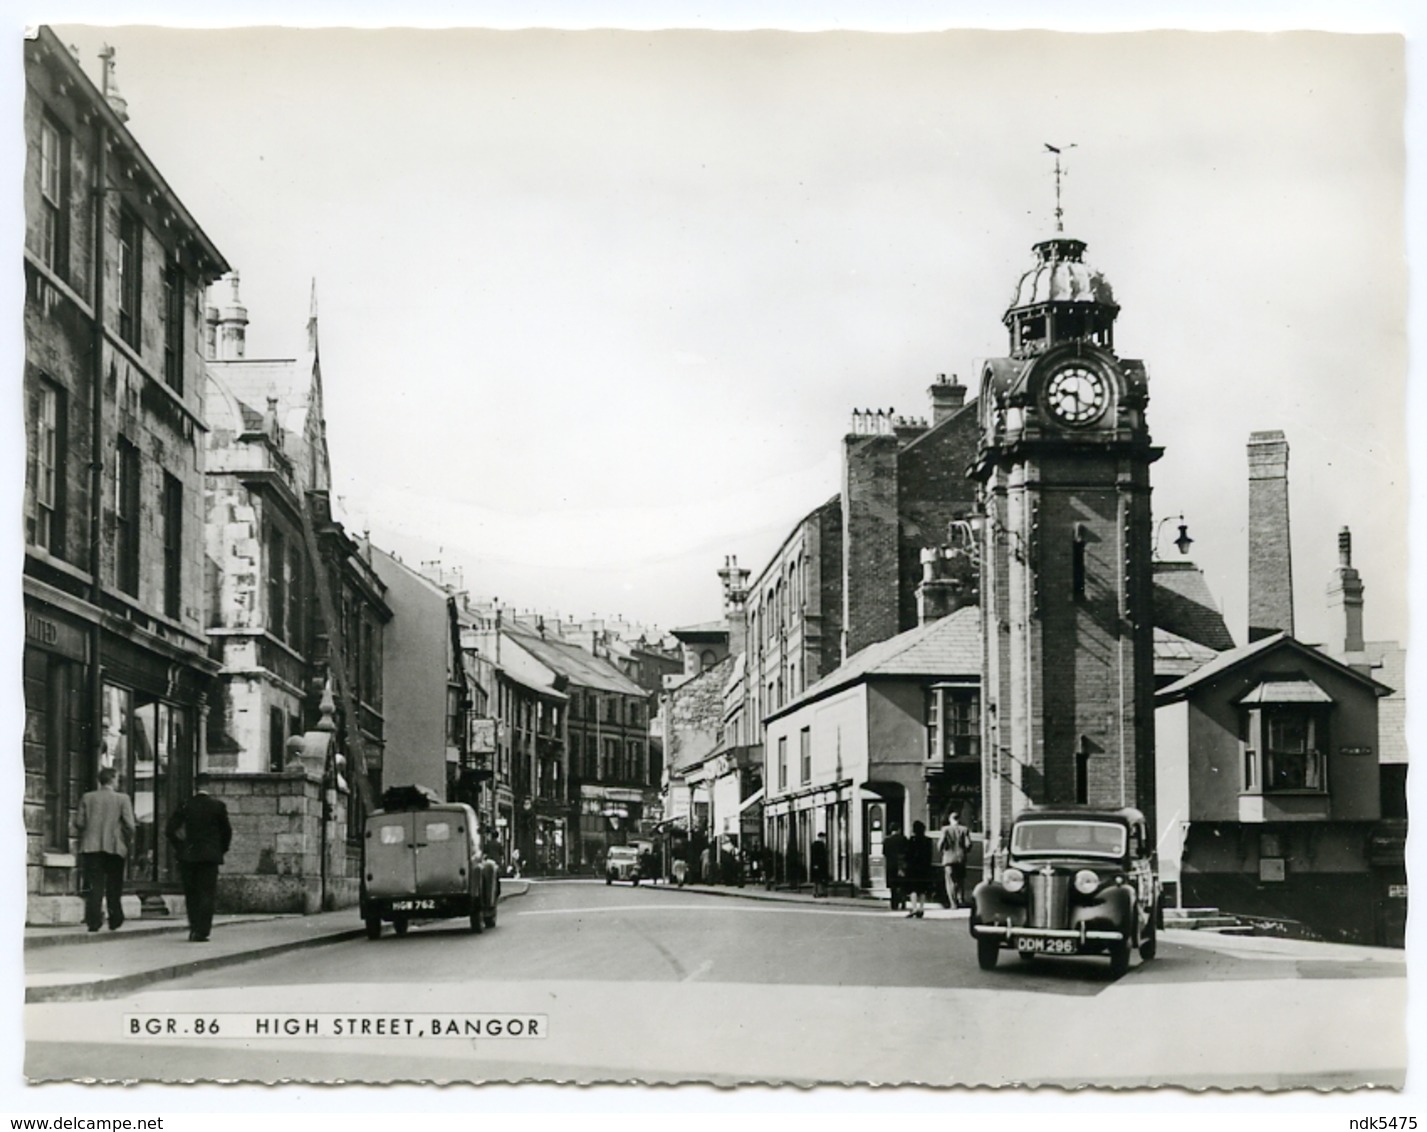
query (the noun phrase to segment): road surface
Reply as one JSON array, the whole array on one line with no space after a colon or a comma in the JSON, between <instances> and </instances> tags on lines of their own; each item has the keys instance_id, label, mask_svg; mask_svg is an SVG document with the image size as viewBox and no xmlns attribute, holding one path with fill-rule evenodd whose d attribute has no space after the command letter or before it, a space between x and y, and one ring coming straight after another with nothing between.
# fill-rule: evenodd
<instances>
[{"instance_id":1,"label":"road surface","mask_svg":"<svg viewBox=\"0 0 1427 1132\"><path fill-rule=\"evenodd\" d=\"M527 897L502 903L499 928L476 936L459 920L415 925L406 936L344 942L162 983L122 999L26 1006L26 1072L30 1079L479 1081L483 1080L793 1082L1321 1087L1401 1083L1405 1072L1405 969L1401 952L1165 933L1158 957L1115 982L1104 958L1019 960L1005 952L996 971L980 971L964 919L911 921L883 909L766 902L676 890L569 881L533 884ZM536 1036L471 1036L474 1017L538 1020ZM222 1019L219 1035L194 1033L194 1019ZM432 1036L433 1019L450 1019L458 1036ZM264 1018L268 1036L236 1036ZM134 1035L135 1019L161 1033Z\"/></svg>"}]
</instances>

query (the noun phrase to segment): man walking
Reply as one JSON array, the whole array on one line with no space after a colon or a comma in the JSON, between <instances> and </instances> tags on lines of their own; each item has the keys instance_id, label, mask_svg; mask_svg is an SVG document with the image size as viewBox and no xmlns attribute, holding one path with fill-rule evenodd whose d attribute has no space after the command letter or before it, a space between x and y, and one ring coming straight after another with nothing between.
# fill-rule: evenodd
<instances>
[{"instance_id":1,"label":"man walking","mask_svg":"<svg viewBox=\"0 0 1427 1132\"><path fill-rule=\"evenodd\" d=\"M209 795L205 789L200 789L172 815L167 824L166 835L177 855L185 895L191 942L206 942L209 938L215 906L218 871L231 842L231 828L226 807L223 802Z\"/></svg>"},{"instance_id":2,"label":"man walking","mask_svg":"<svg viewBox=\"0 0 1427 1132\"><path fill-rule=\"evenodd\" d=\"M76 822L80 835L80 851L84 880L87 887L85 906L86 925L91 933L99 931L103 921L103 905L107 904L109 930L118 930L124 919L121 903L126 860L136 831L136 821L131 798L115 789L116 772L107 766L98 773L98 789L84 793L80 800Z\"/></svg>"},{"instance_id":3,"label":"man walking","mask_svg":"<svg viewBox=\"0 0 1427 1132\"><path fill-rule=\"evenodd\" d=\"M810 867L814 898L823 898L828 896L829 870L829 853L825 832L819 832L810 848Z\"/></svg>"},{"instance_id":4,"label":"man walking","mask_svg":"<svg viewBox=\"0 0 1427 1132\"><path fill-rule=\"evenodd\" d=\"M970 830L960 822L957 810L954 806L950 811L940 837L941 862L944 869L946 892L952 908L960 908L964 902L964 892L967 863L971 842Z\"/></svg>"}]
</instances>

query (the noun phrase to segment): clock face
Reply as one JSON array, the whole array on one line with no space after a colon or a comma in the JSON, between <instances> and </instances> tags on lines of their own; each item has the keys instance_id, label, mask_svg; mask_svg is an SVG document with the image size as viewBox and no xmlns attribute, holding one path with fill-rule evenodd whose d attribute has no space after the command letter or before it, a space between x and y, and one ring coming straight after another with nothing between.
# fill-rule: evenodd
<instances>
[{"instance_id":1,"label":"clock face","mask_svg":"<svg viewBox=\"0 0 1427 1132\"><path fill-rule=\"evenodd\" d=\"M1106 383L1100 374L1084 366L1072 365L1061 369L1052 376L1046 388L1046 401L1052 413L1062 422L1073 425L1087 424L1097 419L1104 411L1108 398Z\"/></svg>"}]
</instances>

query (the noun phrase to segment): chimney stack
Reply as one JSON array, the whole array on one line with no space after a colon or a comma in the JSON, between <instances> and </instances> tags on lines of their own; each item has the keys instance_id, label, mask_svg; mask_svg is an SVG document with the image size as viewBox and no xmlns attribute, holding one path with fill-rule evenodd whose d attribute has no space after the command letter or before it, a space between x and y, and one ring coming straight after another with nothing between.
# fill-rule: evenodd
<instances>
[{"instance_id":1,"label":"chimney stack","mask_svg":"<svg viewBox=\"0 0 1427 1132\"><path fill-rule=\"evenodd\" d=\"M1343 632L1343 658L1345 663L1361 669L1368 664L1363 633L1363 603L1364 586L1358 571L1352 564L1352 543L1350 529L1344 525L1338 535L1339 563L1327 588L1329 609L1341 608Z\"/></svg>"},{"instance_id":2,"label":"chimney stack","mask_svg":"<svg viewBox=\"0 0 1427 1132\"><path fill-rule=\"evenodd\" d=\"M931 406L933 428L960 410L965 405L966 387L960 384L955 373L948 379L947 374L939 374L936 381L928 390Z\"/></svg>"},{"instance_id":3,"label":"chimney stack","mask_svg":"<svg viewBox=\"0 0 1427 1132\"><path fill-rule=\"evenodd\" d=\"M1249 469L1249 562L1248 639L1250 643L1281 632L1294 633L1288 482L1288 445L1282 430L1252 432L1247 446Z\"/></svg>"}]
</instances>

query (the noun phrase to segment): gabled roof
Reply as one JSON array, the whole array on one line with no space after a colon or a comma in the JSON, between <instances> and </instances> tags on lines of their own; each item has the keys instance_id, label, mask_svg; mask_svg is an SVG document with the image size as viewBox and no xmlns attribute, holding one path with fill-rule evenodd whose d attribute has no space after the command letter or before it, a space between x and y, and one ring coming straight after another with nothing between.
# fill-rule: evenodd
<instances>
[{"instance_id":1,"label":"gabled roof","mask_svg":"<svg viewBox=\"0 0 1427 1132\"><path fill-rule=\"evenodd\" d=\"M879 678L900 677L973 677L979 680L982 666L980 608L968 605L943 618L866 647L829 674L808 687L803 693L765 718L770 719L780 717L805 704L857 683Z\"/></svg>"},{"instance_id":2,"label":"gabled roof","mask_svg":"<svg viewBox=\"0 0 1427 1132\"><path fill-rule=\"evenodd\" d=\"M1217 652L1232 649L1235 642L1209 589L1202 571L1192 562L1176 562L1157 561L1153 568L1153 605L1155 626L1187 640L1204 646Z\"/></svg>"},{"instance_id":3,"label":"gabled roof","mask_svg":"<svg viewBox=\"0 0 1427 1132\"><path fill-rule=\"evenodd\" d=\"M509 629L503 629L508 638L554 672L567 678L571 685L628 695L643 697L648 694L605 659L594 656L575 644L551 638Z\"/></svg>"},{"instance_id":4,"label":"gabled roof","mask_svg":"<svg viewBox=\"0 0 1427 1132\"><path fill-rule=\"evenodd\" d=\"M1156 706L1170 703L1184 698L1197 687L1209 683L1255 658L1280 649L1290 650L1311 661L1317 662L1367 686L1380 696L1388 695L1392 689L1358 672L1318 649L1303 644L1286 633L1280 632L1269 637L1223 652L1187 676L1160 690L1155 697Z\"/></svg>"},{"instance_id":5,"label":"gabled roof","mask_svg":"<svg viewBox=\"0 0 1427 1132\"><path fill-rule=\"evenodd\" d=\"M1153 668L1156 679L1172 678L1177 679L1193 672L1219 654L1215 650L1165 629L1155 627L1153 641Z\"/></svg>"}]
</instances>

